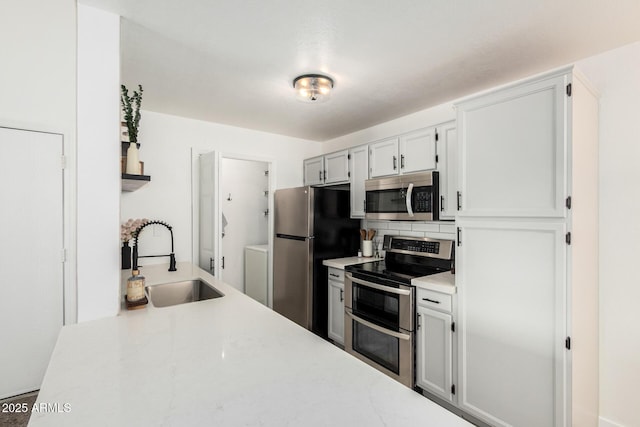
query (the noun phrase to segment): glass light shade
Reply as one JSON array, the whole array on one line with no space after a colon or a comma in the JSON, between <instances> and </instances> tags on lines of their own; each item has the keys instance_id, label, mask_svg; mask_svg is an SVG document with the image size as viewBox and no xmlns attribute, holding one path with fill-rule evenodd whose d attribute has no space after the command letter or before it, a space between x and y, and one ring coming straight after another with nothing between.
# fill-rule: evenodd
<instances>
[{"instance_id":1,"label":"glass light shade","mask_svg":"<svg viewBox=\"0 0 640 427\"><path fill-rule=\"evenodd\" d=\"M295 88L298 98L306 102L320 102L326 100L329 96L330 92L333 87L333 80L327 76L312 74L297 77L293 82L293 87Z\"/></svg>"}]
</instances>

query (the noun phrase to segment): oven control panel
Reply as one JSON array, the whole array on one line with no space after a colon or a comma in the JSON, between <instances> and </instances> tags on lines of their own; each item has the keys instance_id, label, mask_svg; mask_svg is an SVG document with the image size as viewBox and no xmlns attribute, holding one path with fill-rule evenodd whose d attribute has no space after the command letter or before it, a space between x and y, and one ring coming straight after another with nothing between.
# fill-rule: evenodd
<instances>
[{"instance_id":1,"label":"oven control panel","mask_svg":"<svg viewBox=\"0 0 640 427\"><path fill-rule=\"evenodd\" d=\"M397 240L393 239L391 246L391 249L397 249L415 252L430 253L439 253L440 242L434 241L417 241Z\"/></svg>"},{"instance_id":2,"label":"oven control panel","mask_svg":"<svg viewBox=\"0 0 640 427\"><path fill-rule=\"evenodd\" d=\"M443 259L452 259L453 254L452 251L454 242L451 240L397 236L385 236L385 244L383 249L393 252L421 256Z\"/></svg>"}]
</instances>

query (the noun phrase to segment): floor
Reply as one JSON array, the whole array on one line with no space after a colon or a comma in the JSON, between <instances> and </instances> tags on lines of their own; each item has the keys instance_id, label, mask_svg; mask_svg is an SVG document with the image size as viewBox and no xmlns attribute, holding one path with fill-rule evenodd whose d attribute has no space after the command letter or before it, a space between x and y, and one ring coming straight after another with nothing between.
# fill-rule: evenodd
<instances>
[{"instance_id":1,"label":"floor","mask_svg":"<svg viewBox=\"0 0 640 427\"><path fill-rule=\"evenodd\" d=\"M31 413L31 409L36 400L38 395L38 391L27 393L7 399L0 400L0 427L27 427Z\"/></svg>"}]
</instances>

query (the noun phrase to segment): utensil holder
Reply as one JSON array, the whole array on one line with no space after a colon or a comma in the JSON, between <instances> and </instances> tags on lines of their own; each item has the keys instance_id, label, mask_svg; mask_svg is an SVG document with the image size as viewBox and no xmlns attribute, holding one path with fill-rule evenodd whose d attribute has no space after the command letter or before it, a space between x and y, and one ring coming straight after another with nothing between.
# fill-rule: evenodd
<instances>
[{"instance_id":1,"label":"utensil holder","mask_svg":"<svg viewBox=\"0 0 640 427\"><path fill-rule=\"evenodd\" d=\"M364 257L369 257L373 256L373 244L372 240L363 240L362 243L362 253Z\"/></svg>"}]
</instances>

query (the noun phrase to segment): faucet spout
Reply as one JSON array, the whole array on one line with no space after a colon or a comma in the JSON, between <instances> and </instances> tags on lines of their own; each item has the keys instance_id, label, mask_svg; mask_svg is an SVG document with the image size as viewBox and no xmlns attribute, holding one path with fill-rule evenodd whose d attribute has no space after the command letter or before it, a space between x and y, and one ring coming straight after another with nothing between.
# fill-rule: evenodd
<instances>
[{"instance_id":1,"label":"faucet spout","mask_svg":"<svg viewBox=\"0 0 640 427\"><path fill-rule=\"evenodd\" d=\"M169 271L177 271L176 265L176 261L174 251L174 243L172 227L166 223L161 221L154 220L147 222L136 229L134 233L134 243L132 252L133 258L133 269L138 269L138 259L148 257L162 257L169 256ZM139 256L138 251L138 239L141 231L147 226L152 224L156 224L161 225L165 227L169 230L171 237L171 252L167 255L153 255Z\"/></svg>"}]
</instances>

